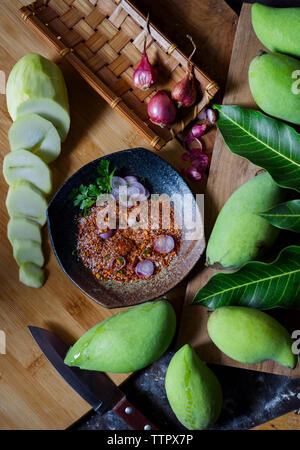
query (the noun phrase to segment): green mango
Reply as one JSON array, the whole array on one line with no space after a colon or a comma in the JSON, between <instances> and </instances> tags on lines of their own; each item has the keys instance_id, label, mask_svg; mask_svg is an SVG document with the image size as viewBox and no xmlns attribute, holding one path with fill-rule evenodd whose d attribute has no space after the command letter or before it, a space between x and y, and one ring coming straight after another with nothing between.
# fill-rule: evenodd
<instances>
[{"instance_id":1,"label":"green mango","mask_svg":"<svg viewBox=\"0 0 300 450\"><path fill-rule=\"evenodd\" d=\"M216 309L210 316L207 325L209 336L218 348L229 357L239 362L246 364L256 364L268 360L272 360L282 365L294 369L297 363L297 356L292 353L292 347L293 341L289 333L282 325L269 315L261 311L252 308L233 306L227 306Z\"/></svg>"},{"instance_id":2,"label":"green mango","mask_svg":"<svg viewBox=\"0 0 300 450\"><path fill-rule=\"evenodd\" d=\"M167 370L165 382L165 387L168 400L173 411L180 422L187 428L191 430L201 430L206 428L213 424L217 419L220 413L222 406L222 391L218 380L214 374L200 359L192 347L187 344L175 353L171 361Z\"/></svg>"},{"instance_id":3,"label":"green mango","mask_svg":"<svg viewBox=\"0 0 300 450\"><path fill-rule=\"evenodd\" d=\"M277 118L296 124L300 124L300 90L299 81L300 61L292 57L278 53L263 53L253 59L249 68L249 83L251 92L255 101L260 108L266 113Z\"/></svg>"},{"instance_id":4,"label":"green mango","mask_svg":"<svg viewBox=\"0 0 300 450\"><path fill-rule=\"evenodd\" d=\"M70 118L68 96L67 90L64 78L60 68L57 64L38 54L34 53L29 53L20 58L12 69L7 80L6 89L6 98L8 111L13 121L28 114L36 114L51 122L57 130L63 142L66 138L70 125ZM43 143L37 141L38 147ZM40 133L39 127L35 130ZM29 134L28 131L25 136ZM31 131L31 138L33 134Z\"/></svg>"},{"instance_id":5,"label":"green mango","mask_svg":"<svg viewBox=\"0 0 300 450\"><path fill-rule=\"evenodd\" d=\"M256 2L251 8L252 24L255 32L258 38L264 46L273 52L278 52L288 54L295 57L300 57L300 7L290 8L276 8L265 6Z\"/></svg>"},{"instance_id":6,"label":"green mango","mask_svg":"<svg viewBox=\"0 0 300 450\"><path fill-rule=\"evenodd\" d=\"M70 348L65 358L65 363L70 366L77 366L83 369L121 373L126 373L138 370L149 365L159 358L167 349L173 339L176 327L176 317L172 307L166 300L142 304L121 312L105 320L88 331Z\"/></svg>"},{"instance_id":7,"label":"green mango","mask_svg":"<svg viewBox=\"0 0 300 450\"><path fill-rule=\"evenodd\" d=\"M206 252L207 264L218 269L224 269L231 270L239 268L248 261L254 259L266 248L271 246L279 234L279 230L269 224L266 220L259 216L260 213L283 201L284 195L284 191L278 187L269 174L266 172L258 175L245 183L232 194L223 207L216 221L208 243Z\"/></svg>"}]
</instances>

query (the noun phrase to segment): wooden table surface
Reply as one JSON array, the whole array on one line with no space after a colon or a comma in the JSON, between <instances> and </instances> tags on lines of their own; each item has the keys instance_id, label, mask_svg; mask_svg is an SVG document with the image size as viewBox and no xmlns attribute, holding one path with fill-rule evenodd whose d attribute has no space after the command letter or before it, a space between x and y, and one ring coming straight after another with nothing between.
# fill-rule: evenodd
<instances>
[{"instance_id":1,"label":"wooden table surface","mask_svg":"<svg viewBox=\"0 0 300 450\"><path fill-rule=\"evenodd\" d=\"M173 41L184 51L189 54L189 44L185 37L187 33L191 34L199 46L194 61L221 85L221 92L216 101L220 100L225 83L238 16L221 0L165 0L159 3L148 0L134 0L133 3L145 13L150 12L151 20ZM64 72L67 79L72 79L72 92L70 92L70 100L72 107L72 131L64 148L64 153L54 165L54 191L59 187L68 175L76 170L87 161L108 153L124 148L143 146L150 149L146 142L114 111L110 109L74 71L71 67L63 65ZM16 13L18 7L30 1L8 0L1 0L0 11L2 18L1 23L0 54L1 68L8 74L16 60L28 51L35 51L57 60L57 56L53 50L48 49L43 41L37 36L33 46L31 41L32 31L24 24L21 35L16 36L16 30L20 31L20 23ZM160 155L179 170L183 165L181 159L182 147L174 140L164 148ZM90 301L83 297L80 302L83 309L87 307L88 311L86 316L79 319L80 310L72 311L72 299L68 299L69 313L80 322L79 334L88 324L91 312ZM280 429L296 428L295 415L292 413L259 427ZM2 157L8 150L7 133L10 123L8 113L4 112L1 116L0 124L1 152ZM210 152L214 143L215 132L211 131L205 138L206 150ZM185 285L183 284L169 295L173 299L182 300ZM200 193L203 189L203 183L193 184L194 190ZM35 365L31 371L33 378L41 367ZM1 96L1 110L5 112L5 97ZM1 202L4 206L6 191L1 191ZM28 364L33 356L32 352L23 360ZM85 111L80 107L84 102L90 105ZM5 36L14 37L10 46ZM5 309L7 315L12 306L9 302ZM6 216L6 211L2 206L2 216ZM50 260L54 266L56 264L51 255ZM43 366L43 361L36 361L38 365ZM76 151L76 161L71 155ZM46 368L42 373L46 378ZM1 236L5 239L4 229ZM6 277L2 273L3 283ZM24 308L26 313L27 303ZM62 384L57 387L62 389Z\"/></svg>"}]
</instances>

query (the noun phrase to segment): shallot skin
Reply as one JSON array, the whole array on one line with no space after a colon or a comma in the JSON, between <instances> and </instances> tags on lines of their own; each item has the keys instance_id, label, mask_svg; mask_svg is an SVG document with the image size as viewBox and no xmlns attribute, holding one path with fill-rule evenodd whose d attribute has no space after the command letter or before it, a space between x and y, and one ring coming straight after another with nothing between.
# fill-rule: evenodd
<instances>
[{"instance_id":1,"label":"shallot skin","mask_svg":"<svg viewBox=\"0 0 300 450\"><path fill-rule=\"evenodd\" d=\"M154 123L163 127L172 125L174 123L176 116L176 108L174 104L168 95L163 91L158 91L151 99L148 105L148 114L152 123Z\"/></svg>"},{"instance_id":2,"label":"shallot skin","mask_svg":"<svg viewBox=\"0 0 300 450\"><path fill-rule=\"evenodd\" d=\"M171 93L172 99L177 102L177 107L187 107L191 106L195 103L197 95L197 91L196 89L194 77L191 71L189 69L183 79L174 86Z\"/></svg>"},{"instance_id":3,"label":"shallot skin","mask_svg":"<svg viewBox=\"0 0 300 450\"><path fill-rule=\"evenodd\" d=\"M140 63L133 75L133 82L136 87L141 89L145 91L146 90L150 88L157 80L158 78L158 74L157 69L150 64L146 53L145 49Z\"/></svg>"}]
</instances>

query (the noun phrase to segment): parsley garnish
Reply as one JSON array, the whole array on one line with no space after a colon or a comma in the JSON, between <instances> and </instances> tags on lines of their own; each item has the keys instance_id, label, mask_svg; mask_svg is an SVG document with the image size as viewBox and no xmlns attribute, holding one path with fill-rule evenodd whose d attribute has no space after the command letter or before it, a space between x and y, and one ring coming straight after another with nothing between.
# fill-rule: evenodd
<instances>
[{"instance_id":1,"label":"parsley garnish","mask_svg":"<svg viewBox=\"0 0 300 450\"><path fill-rule=\"evenodd\" d=\"M83 215L87 215L90 207L96 202L99 195L105 193L111 193L111 179L113 176L116 169L115 167L110 174L109 172L109 164L110 164L108 160L101 160L97 168L97 172L101 176L96 179L96 184L90 184L89 186L81 185L77 188L73 189L69 197L73 202L75 206L79 206L82 211L83 211Z\"/></svg>"}]
</instances>

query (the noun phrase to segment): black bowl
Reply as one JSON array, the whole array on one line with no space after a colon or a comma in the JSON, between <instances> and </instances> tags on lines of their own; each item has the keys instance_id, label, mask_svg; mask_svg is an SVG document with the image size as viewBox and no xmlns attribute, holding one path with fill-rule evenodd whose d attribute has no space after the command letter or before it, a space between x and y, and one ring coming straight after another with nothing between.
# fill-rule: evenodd
<instances>
[{"instance_id":1,"label":"black bowl","mask_svg":"<svg viewBox=\"0 0 300 450\"><path fill-rule=\"evenodd\" d=\"M48 207L47 212L48 228L53 250L65 274L89 297L106 308L125 307L145 302L161 296L181 281L190 271L196 263L203 252L205 247L205 242L201 218L200 231L193 240L185 240L189 229L184 226L182 230L183 241L178 255L169 266L148 280L138 280L131 283L120 284L114 281L99 281L83 264L74 253L76 245L76 236L77 228L74 216L80 212L68 198L73 188L82 184L87 185L94 182L97 175L97 165L101 159L110 160L110 168L117 167L117 174L121 176L135 175L146 180L146 185L151 193L172 195L174 194L189 195L191 199L190 214L200 213L193 195L185 181L170 165L157 155L143 148L135 148L114 153L95 160L82 167L67 180L56 193Z\"/></svg>"}]
</instances>

